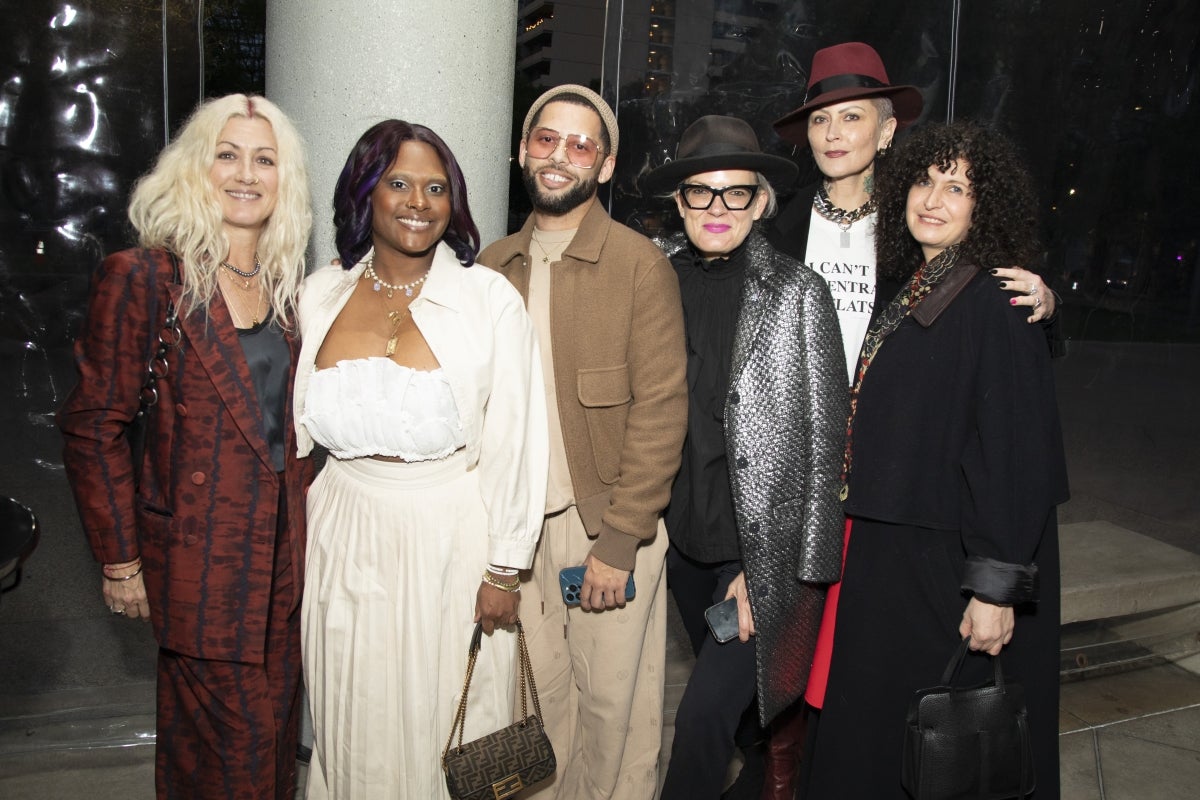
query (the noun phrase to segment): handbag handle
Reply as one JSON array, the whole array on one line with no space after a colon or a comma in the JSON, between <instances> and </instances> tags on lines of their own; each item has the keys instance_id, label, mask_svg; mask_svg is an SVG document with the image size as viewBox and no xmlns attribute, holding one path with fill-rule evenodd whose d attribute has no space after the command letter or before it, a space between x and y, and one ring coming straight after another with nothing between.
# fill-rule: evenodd
<instances>
[{"instance_id":1,"label":"handbag handle","mask_svg":"<svg viewBox=\"0 0 1200 800\"><path fill-rule=\"evenodd\" d=\"M478 654L481 647L483 631L481 623L477 623L473 632L469 647L467 667L462 694L442 757L444 770L446 760L457 731L458 737L457 751L462 751L466 711L469 688ZM540 720L542 715L524 631L519 617L515 623L517 632L519 682L520 689L522 726L529 722L526 698L526 683L533 703L535 716Z\"/></svg>"},{"instance_id":2,"label":"handbag handle","mask_svg":"<svg viewBox=\"0 0 1200 800\"><path fill-rule=\"evenodd\" d=\"M970 636L963 638L946 667L941 678L941 686L953 688L952 683L969 650ZM992 661L994 676L994 682L997 687L1003 688L1004 682L1000 659L989 655Z\"/></svg>"},{"instance_id":3,"label":"handbag handle","mask_svg":"<svg viewBox=\"0 0 1200 800\"><path fill-rule=\"evenodd\" d=\"M166 313L157 336L155 353L147 360L145 380L139 392L139 407L127 430L131 453L135 486L140 483L144 463L149 410L158 403L159 395L156 383L168 377L170 365L166 357L170 348L179 346L183 338L176 307L168 293ZM179 283L181 279L178 259L174 252L166 251L172 266L172 282ZM152 327L151 336L155 333Z\"/></svg>"},{"instance_id":4,"label":"handbag handle","mask_svg":"<svg viewBox=\"0 0 1200 800\"><path fill-rule=\"evenodd\" d=\"M177 309L173 301L168 297L166 312L161 329L158 334L156 351L147 364L145 381L139 393L139 405L138 416L144 415L148 409L156 404L158 400L157 381L167 378L169 371L169 364L166 358L169 348L176 346L182 341L182 333L179 323ZM180 269L177 257L173 252L167 251L172 265L172 280L177 284L180 280Z\"/></svg>"}]
</instances>

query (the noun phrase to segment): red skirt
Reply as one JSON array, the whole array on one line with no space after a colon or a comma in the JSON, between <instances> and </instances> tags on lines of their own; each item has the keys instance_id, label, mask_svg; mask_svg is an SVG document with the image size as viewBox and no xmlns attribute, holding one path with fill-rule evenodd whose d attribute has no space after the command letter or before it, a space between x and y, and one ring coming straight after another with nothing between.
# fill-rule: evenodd
<instances>
[{"instance_id":1,"label":"red skirt","mask_svg":"<svg viewBox=\"0 0 1200 800\"><path fill-rule=\"evenodd\" d=\"M836 618L841 585L840 581L830 586L827 593L812 664L805 693L805 702L818 709L823 707L833 646ZM850 537L852 521L848 516L845 521L843 549L843 570Z\"/></svg>"}]
</instances>

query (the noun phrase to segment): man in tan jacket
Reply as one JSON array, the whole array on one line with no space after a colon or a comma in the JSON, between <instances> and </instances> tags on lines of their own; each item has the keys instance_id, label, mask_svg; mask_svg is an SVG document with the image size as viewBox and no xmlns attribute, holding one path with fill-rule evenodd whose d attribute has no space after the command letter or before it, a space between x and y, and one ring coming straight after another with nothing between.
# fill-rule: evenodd
<instances>
[{"instance_id":1,"label":"man in tan jacket","mask_svg":"<svg viewBox=\"0 0 1200 800\"><path fill-rule=\"evenodd\" d=\"M540 339L550 416L551 452L546 518L521 607L547 730L559 761L556 777L529 797L574 800L605 798L650 800L656 792L662 721L666 610L664 559L668 541L661 518L678 465L686 426L685 349L678 281L669 263L648 239L611 220L596 197L598 185L612 177L619 139L615 116L601 96L582 86L564 85L546 92L532 105L524 124L519 160L534 210L521 231L486 248L477 260L505 274L524 296ZM565 606L558 581L561 568L586 565L578 608ZM625 586L632 572L637 595L626 603Z\"/></svg>"}]
</instances>

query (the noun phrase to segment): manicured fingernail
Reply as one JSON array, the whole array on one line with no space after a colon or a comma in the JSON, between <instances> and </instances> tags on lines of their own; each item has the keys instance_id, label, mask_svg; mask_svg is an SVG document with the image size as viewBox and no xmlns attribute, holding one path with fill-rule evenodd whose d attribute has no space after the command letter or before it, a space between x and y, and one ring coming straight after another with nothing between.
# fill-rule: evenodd
<instances>
[{"instance_id":1,"label":"manicured fingernail","mask_svg":"<svg viewBox=\"0 0 1200 800\"><path fill-rule=\"evenodd\" d=\"M992 269L988 271L991 273L989 274L995 275L999 274L997 269Z\"/></svg>"},{"instance_id":2,"label":"manicured fingernail","mask_svg":"<svg viewBox=\"0 0 1200 800\"><path fill-rule=\"evenodd\" d=\"M1013 306L1017 305L1017 298L1013 298L1009 301L1011 306L1012 304Z\"/></svg>"}]
</instances>

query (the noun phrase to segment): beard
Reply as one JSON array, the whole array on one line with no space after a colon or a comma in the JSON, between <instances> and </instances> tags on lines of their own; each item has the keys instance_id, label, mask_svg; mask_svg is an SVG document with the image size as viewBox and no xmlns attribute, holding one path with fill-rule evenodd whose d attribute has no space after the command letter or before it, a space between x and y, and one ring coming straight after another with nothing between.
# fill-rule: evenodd
<instances>
[{"instance_id":1,"label":"beard","mask_svg":"<svg viewBox=\"0 0 1200 800\"><path fill-rule=\"evenodd\" d=\"M523 182L535 210L554 216L564 215L572 211L591 199L596 194L598 187L598 179L594 176L580 181L567 191L553 195L547 195L543 187L538 183L535 172L527 165L522 171Z\"/></svg>"}]
</instances>

